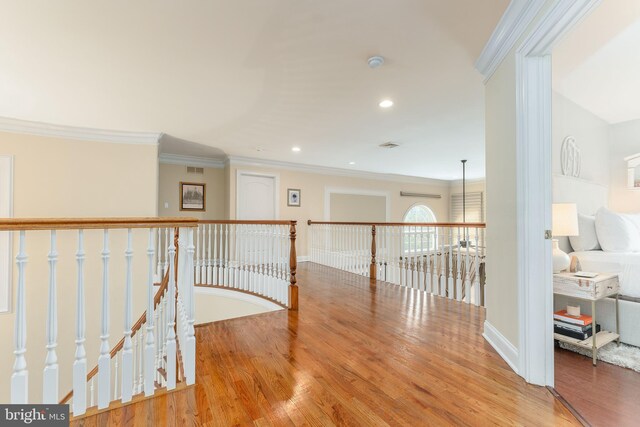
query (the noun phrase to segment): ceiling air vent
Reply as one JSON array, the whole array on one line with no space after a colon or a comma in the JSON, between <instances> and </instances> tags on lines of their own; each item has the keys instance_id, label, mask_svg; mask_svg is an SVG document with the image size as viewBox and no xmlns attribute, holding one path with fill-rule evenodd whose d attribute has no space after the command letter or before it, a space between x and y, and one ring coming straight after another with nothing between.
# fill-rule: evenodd
<instances>
[{"instance_id":1,"label":"ceiling air vent","mask_svg":"<svg viewBox=\"0 0 640 427\"><path fill-rule=\"evenodd\" d=\"M395 148L399 146L400 145L392 142L388 142L378 145L383 148L390 149Z\"/></svg>"},{"instance_id":2,"label":"ceiling air vent","mask_svg":"<svg viewBox=\"0 0 640 427\"><path fill-rule=\"evenodd\" d=\"M194 174L203 174L204 172L204 168L202 167L187 166L187 173Z\"/></svg>"}]
</instances>

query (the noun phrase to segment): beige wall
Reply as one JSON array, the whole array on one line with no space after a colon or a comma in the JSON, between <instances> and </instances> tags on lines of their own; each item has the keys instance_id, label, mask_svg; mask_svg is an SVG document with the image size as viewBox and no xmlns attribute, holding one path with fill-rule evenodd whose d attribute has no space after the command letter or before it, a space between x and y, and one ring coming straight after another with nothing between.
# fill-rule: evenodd
<instances>
[{"instance_id":1,"label":"beige wall","mask_svg":"<svg viewBox=\"0 0 640 427\"><path fill-rule=\"evenodd\" d=\"M386 222L386 197L382 196L331 193L330 198L330 220L340 222Z\"/></svg>"},{"instance_id":2,"label":"beige wall","mask_svg":"<svg viewBox=\"0 0 640 427\"><path fill-rule=\"evenodd\" d=\"M182 165L160 164L159 169L158 198L158 212L159 216L170 216L193 217L207 220L222 219L226 218L225 212L226 208L225 204L226 178L224 168L203 168L204 172L202 175L187 173L187 166ZM206 211L202 212L194 211L180 211L179 201L180 182L194 182L206 184ZM168 203L169 208L165 208L165 203Z\"/></svg>"},{"instance_id":3,"label":"beige wall","mask_svg":"<svg viewBox=\"0 0 640 427\"><path fill-rule=\"evenodd\" d=\"M390 201L390 221L401 221L407 209L417 202L430 206L439 221L448 218L449 204L449 186L447 182L434 180L423 183L405 183L392 181L310 173L292 170L230 164L229 169L229 210L231 219L236 217L236 179L238 170L279 174L280 207L279 212L280 219L298 220L298 237L297 252L299 256L307 256L307 227L306 223L308 219L319 221L324 219L324 201L326 188L335 188L382 192L388 192ZM287 207L286 202L286 196L287 188L296 188L301 189L301 207ZM400 191L442 194L442 199L430 199L400 196Z\"/></svg>"},{"instance_id":4,"label":"beige wall","mask_svg":"<svg viewBox=\"0 0 640 427\"><path fill-rule=\"evenodd\" d=\"M485 125L486 133L485 142L486 158L487 224L486 239L487 243L486 270L488 285L486 289L486 320L517 348L518 344L518 334L517 250L516 171L516 128L515 57L512 51L487 83L485 93Z\"/></svg>"},{"instance_id":5,"label":"beige wall","mask_svg":"<svg viewBox=\"0 0 640 427\"><path fill-rule=\"evenodd\" d=\"M155 216L157 204L157 146L106 143L70 140L5 133L0 133L0 154L14 155L14 217L97 217L120 216ZM49 232L27 232L26 246L28 257L26 272L27 329L28 333L26 357L29 369L29 385L30 401L40 402L42 398L42 373L45 357L45 330L47 309ZM70 391L75 338L76 270L77 231L59 231L58 236L58 298L59 344L57 349L60 368L60 396ZM85 291L87 339L85 344L90 369L96 364L99 348L102 231L86 231ZM122 336L123 326L124 263L125 231L113 231L111 235L111 345L115 344ZM14 313L0 315L0 336L4 345L0 351L0 403L9 401L10 383L4 380L10 378L14 359L13 350ZM142 229L134 235L134 315L136 319L144 311L147 233ZM17 272L14 267L14 309Z\"/></svg>"}]
</instances>

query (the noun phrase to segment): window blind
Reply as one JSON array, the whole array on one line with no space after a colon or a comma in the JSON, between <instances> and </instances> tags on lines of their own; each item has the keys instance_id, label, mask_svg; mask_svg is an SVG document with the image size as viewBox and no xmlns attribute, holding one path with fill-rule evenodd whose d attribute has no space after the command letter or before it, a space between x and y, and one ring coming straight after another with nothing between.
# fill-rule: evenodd
<instances>
[{"instance_id":1,"label":"window blind","mask_svg":"<svg viewBox=\"0 0 640 427\"><path fill-rule=\"evenodd\" d=\"M484 200L484 196L483 192L466 192L466 222L485 222ZM450 198L450 214L452 222L463 222L463 197L462 193L453 193Z\"/></svg>"}]
</instances>

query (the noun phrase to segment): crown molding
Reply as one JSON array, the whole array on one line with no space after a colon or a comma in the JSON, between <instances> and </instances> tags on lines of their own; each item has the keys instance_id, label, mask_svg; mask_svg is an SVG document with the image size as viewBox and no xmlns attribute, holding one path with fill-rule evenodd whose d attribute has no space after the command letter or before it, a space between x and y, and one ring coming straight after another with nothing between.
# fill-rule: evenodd
<instances>
[{"instance_id":1,"label":"crown molding","mask_svg":"<svg viewBox=\"0 0 640 427\"><path fill-rule=\"evenodd\" d=\"M407 183L412 183L427 184L437 186L449 186L449 181L436 179L396 174L390 174L346 169L322 166L302 164L280 161L253 158L241 156L229 156L225 164L236 166L250 166L276 168L301 172L338 176L344 176L367 179Z\"/></svg>"},{"instance_id":2,"label":"crown molding","mask_svg":"<svg viewBox=\"0 0 640 427\"><path fill-rule=\"evenodd\" d=\"M526 29L545 4L545 0L512 0L500 20L476 62L475 67L484 77L485 84L488 81L518 40L522 37Z\"/></svg>"},{"instance_id":3,"label":"crown molding","mask_svg":"<svg viewBox=\"0 0 640 427\"><path fill-rule=\"evenodd\" d=\"M170 154L163 153L159 155L159 163L164 164L191 166L213 168L224 168L226 164L226 159L212 158L200 157L184 155Z\"/></svg>"},{"instance_id":4,"label":"crown molding","mask_svg":"<svg viewBox=\"0 0 640 427\"><path fill-rule=\"evenodd\" d=\"M475 179L466 179L466 185L475 184L486 184L486 179L484 178L477 178ZM455 179L457 180L453 180L449 181L450 185L453 186L462 185L464 180L460 179Z\"/></svg>"},{"instance_id":5,"label":"crown molding","mask_svg":"<svg viewBox=\"0 0 640 427\"><path fill-rule=\"evenodd\" d=\"M13 118L0 117L0 131L5 132L71 139L90 141L128 144L157 145L162 133L121 131L89 128L60 125L33 121L22 120Z\"/></svg>"}]
</instances>

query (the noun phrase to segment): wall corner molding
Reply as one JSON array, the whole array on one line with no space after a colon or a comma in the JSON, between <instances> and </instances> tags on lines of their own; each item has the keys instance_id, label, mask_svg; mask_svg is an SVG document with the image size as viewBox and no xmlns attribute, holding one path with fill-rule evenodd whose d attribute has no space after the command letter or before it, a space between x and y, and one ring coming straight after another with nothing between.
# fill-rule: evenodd
<instances>
[{"instance_id":1,"label":"wall corner molding","mask_svg":"<svg viewBox=\"0 0 640 427\"><path fill-rule=\"evenodd\" d=\"M224 168L226 163L226 159L214 158L200 157L184 155L162 153L158 155L159 163L164 164L178 165L213 168Z\"/></svg>"},{"instance_id":2,"label":"wall corner molding","mask_svg":"<svg viewBox=\"0 0 640 427\"><path fill-rule=\"evenodd\" d=\"M475 67L484 77L485 84L488 81L507 55L522 36L535 17L545 4L545 0L512 0L497 25L476 62Z\"/></svg>"},{"instance_id":3,"label":"wall corner molding","mask_svg":"<svg viewBox=\"0 0 640 427\"><path fill-rule=\"evenodd\" d=\"M508 340L489 322L485 319L483 337L507 363L514 372L519 373L519 358L518 349Z\"/></svg>"},{"instance_id":4,"label":"wall corner molding","mask_svg":"<svg viewBox=\"0 0 640 427\"><path fill-rule=\"evenodd\" d=\"M60 125L55 124L4 117L0 117L0 132L26 134L39 136L99 142L103 142L124 144L157 145L162 133L156 132L138 132L111 130Z\"/></svg>"}]
</instances>

